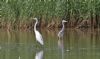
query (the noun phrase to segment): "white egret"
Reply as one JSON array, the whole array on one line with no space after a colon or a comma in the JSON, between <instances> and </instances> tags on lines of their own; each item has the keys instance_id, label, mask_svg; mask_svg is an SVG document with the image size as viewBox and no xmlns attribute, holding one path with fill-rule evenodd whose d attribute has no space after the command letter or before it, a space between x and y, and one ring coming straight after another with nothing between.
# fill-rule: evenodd
<instances>
[{"instance_id":1,"label":"white egret","mask_svg":"<svg viewBox=\"0 0 100 59\"><path fill-rule=\"evenodd\" d=\"M35 59L43 59L43 51L39 51L41 52L36 53Z\"/></svg>"},{"instance_id":2,"label":"white egret","mask_svg":"<svg viewBox=\"0 0 100 59\"><path fill-rule=\"evenodd\" d=\"M61 51L61 53L62 59L64 59L64 44L62 38L63 40L64 30L64 26L65 28L64 23L68 21L62 20L62 24L63 26L61 30L59 31L58 36L59 37L58 42L58 47Z\"/></svg>"},{"instance_id":3,"label":"white egret","mask_svg":"<svg viewBox=\"0 0 100 59\"><path fill-rule=\"evenodd\" d=\"M64 20L62 20L62 24L63 26L61 30L59 31L58 35L59 39L63 37L64 33L64 26L65 28L64 23L68 21Z\"/></svg>"},{"instance_id":4,"label":"white egret","mask_svg":"<svg viewBox=\"0 0 100 59\"><path fill-rule=\"evenodd\" d=\"M36 18L32 18L35 20L36 20L34 27L35 36L37 41L42 45L45 44L43 42L43 38L39 31L36 29L36 25L38 24L38 19Z\"/></svg>"}]
</instances>

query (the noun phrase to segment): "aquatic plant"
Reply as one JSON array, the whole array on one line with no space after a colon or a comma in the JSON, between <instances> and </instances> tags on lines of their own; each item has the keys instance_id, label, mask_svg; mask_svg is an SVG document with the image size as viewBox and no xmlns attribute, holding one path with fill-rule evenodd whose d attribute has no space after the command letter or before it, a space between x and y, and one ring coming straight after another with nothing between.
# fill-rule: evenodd
<instances>
[{"instance_id":1,"label":"aquatic plant","mask_svg":"<svg viewBox=\"0 0 100 59\"><path fill-rule=\"evenodd\" d=\"M96 26L99 26L100 20L99 22L100 10L99 12L100 8L100 1L98 0L0 0L0 22L4 23L2 24L7 23L7 24L10 23L10 25L15 26L17 25L15 24L20 24L27 23L32 21L31 18L34 17L38 17L38 18L42 20L40 21L45 21L49 23L50 22L53 20L54 21L61 21L59 20L64 19L70 21L69 25L70 24L72 24L72 26L76 25L77 26L79 21L81 20L82 23L82 20L88 20L92 23L90 24L94 24L91 26L95 26L95 22L96 22Z\"/></svg>"}]
</instances>

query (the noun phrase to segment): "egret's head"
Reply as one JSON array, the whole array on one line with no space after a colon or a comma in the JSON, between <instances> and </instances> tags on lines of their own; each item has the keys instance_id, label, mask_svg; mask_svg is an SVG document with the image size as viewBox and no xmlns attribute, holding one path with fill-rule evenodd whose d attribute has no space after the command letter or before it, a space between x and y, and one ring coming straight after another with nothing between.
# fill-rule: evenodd
<instances>
[{"instance_id":1,"label":"egret's head","mask_svg":"<svg viewBox=\"0 0 100 59\"><path fill-rule=\"evenodd\" d=\"M63 20L62 19L62 23L68 22L69 21Z\"/></svg>"},{"instance_id":2,"label":"egret's head","mask_svg":"<svg viewBox=\"0 0 100 59\"><path fill-rule=\"evenodd\" d=\"M32 18L37 22L38 22L38 19L36 18Z\"/></svg>"},{"instance_id":3,"label":"egret's head","mask_svg":"<svg viewBox=\"0 0 100 59\"><path fill-rule=\"evenodd\" d=\"M35 20L37 20L37 18L32 18Z\"/></svg>"}]
</instances>

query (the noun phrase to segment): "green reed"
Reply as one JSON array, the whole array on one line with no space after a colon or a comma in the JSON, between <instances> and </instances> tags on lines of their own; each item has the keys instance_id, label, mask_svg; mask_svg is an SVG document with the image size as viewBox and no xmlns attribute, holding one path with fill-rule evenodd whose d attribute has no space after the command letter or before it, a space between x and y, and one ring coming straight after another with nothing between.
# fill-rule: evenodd
<instances>
[{"instance_id":1,"label":"green reed","mask_svg":"<svg viewBox=\"0 0 100 59\"><path fill-rule=\"evenodd\" d=\"M76 19L81 17L85 19L88 18L92 17L90 16L95 17L95 15L98 15L99 17L100 13L100 1L98 0L0 0L0 15L1 19L0 21L11 22L15 23L21 21L29 21L30 19L30 18L34 17L43 18L43 20L53 20L51 19L55 18L55 20L60 19L65 19L74 20L71 18L75 18Z\"/></svg>"}]
</instances>

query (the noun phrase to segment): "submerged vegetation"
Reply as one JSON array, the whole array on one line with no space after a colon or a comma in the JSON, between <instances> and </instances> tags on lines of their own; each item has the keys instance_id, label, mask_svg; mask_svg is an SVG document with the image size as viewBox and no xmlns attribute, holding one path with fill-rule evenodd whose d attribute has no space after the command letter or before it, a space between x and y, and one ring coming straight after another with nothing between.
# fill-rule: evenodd
<instances>
[{"instance_id":1,"label":"submerged vegetation","mask_svg":"<svg viewBox=\"0 0 100 59\"><path fill-rule=\"evenodd\" d=\"M29 29L33 28L34 22L32 19L34 17L38 17L39 21L40 19L40 24L41 28L43 25L43 27L45 26L50 28L59 27L60 25L60 21L63 19L67 20L69 22L65 25L68 27L73 27L77 28L86 27L84 28L88 27L95 28L99 27L100 23L100 0L0 0L0 27L2 28L6 28L8 29L13 28L11 29L18 28L29 28Z\"/></svg>"}]
</instances>

